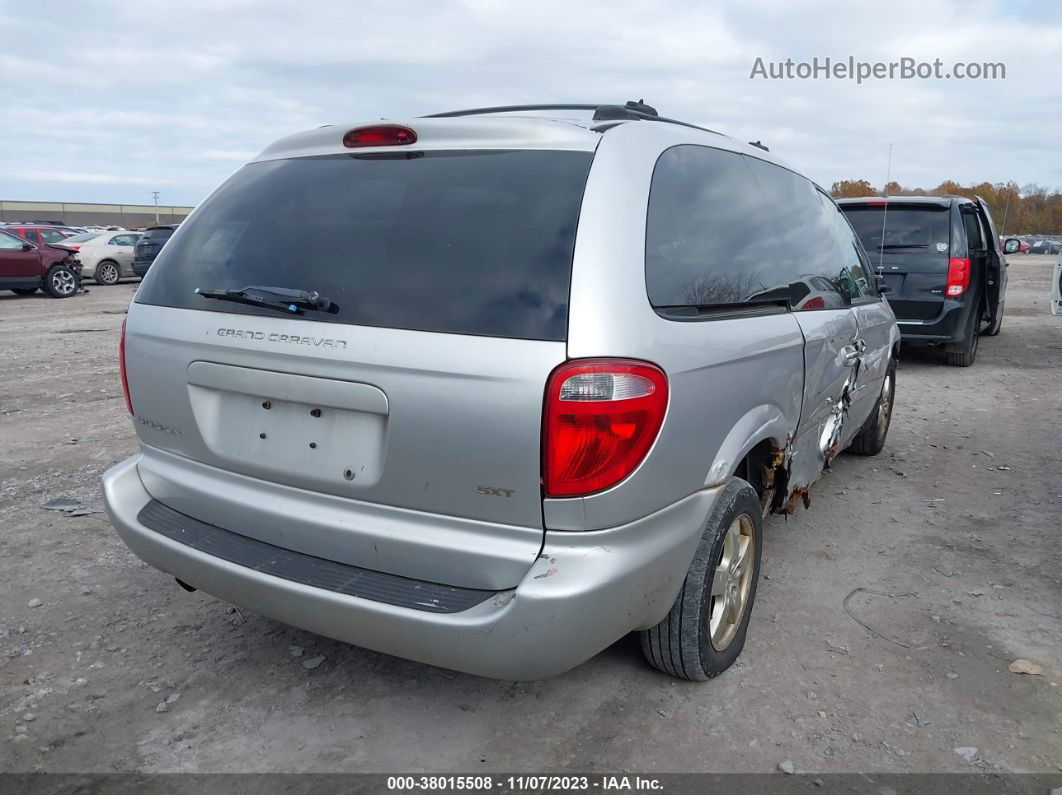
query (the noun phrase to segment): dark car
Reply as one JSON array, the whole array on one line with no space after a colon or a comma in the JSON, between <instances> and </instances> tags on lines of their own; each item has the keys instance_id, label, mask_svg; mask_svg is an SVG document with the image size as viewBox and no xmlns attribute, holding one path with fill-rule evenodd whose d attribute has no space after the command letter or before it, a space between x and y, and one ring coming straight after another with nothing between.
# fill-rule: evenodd
<instances>
[{"instance_id":1,"label":"dark car","mask_svg":"<svg viewBox=\"0 0 1062 795\"><path fill-rule=\"evenodd\" d=\"M840 199L839 204L862 241L873 266L888 290L888 299L896 315L904 343L943 346L948 364L969 367L975 360L980 334L998 335L1003 318L1006 282L1006 261L985 201L959 197L911 197ZM1011 242L1007 250L1015 249L1016 240Z\"/></svg>"},{"instance_id":2,"label":"dark car","mask_svg":"<svg viewBox=\"0 0 1062 795\"><path fill-rule=\"evenodd\" d=\"M148 227L137 242L134 248L133 270L136 275L141 277L145 275L161 249L177 228L177 224Z\"/></svg>"},{"instance_id":3,"label":"dark car","mask_svg":"<svg viewBox=\"0 0 1062 795\"><path fill-rule=\"evenodd\" d=\"M9 289L20 295L31 295L41 288L54 298L65 298L75 294L80 286L80 265L75 251L57 244L47 243L36 245L21 237L0 229L0 289Z\"/></svg>"}]
</instances>

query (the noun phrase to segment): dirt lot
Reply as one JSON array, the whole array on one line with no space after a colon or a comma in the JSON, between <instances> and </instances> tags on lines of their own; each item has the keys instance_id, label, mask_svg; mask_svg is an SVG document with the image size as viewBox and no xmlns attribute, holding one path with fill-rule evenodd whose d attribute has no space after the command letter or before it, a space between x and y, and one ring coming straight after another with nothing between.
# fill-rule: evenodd
<instances>
[{"instance_id":1,"label":"dirt lot","mask_svg":"<svg viewBox=\"0 0 1062 795\"><path fill-rule=\"evenodd\" d=\"M75 516L42 509L51 498L72 497L100 511L99 475L136 449L115 366L117 333L135 284L99 288L67 301L0 295L0 771L118 771L772 771L784 760L805 771L1056 771L1062 768L1062 358L1062 319L1047 315L1049 258L1013 255L1006 318L1000 337L983 339L977 365L968 369L945 368L935 357L906 350L899 375L897 412L886 451L874 460L842 456L814 490L811 510L768 522L762 580L744 655L736 667L706 685L677 682L650 670L630 637L565 676L533 683L492 681L448 672L333 642L182 589L128 553L101 513ZM1010 673L1007 666L1018 657L1043 664L1045 676Z\"/></svg>"}]
</instances>

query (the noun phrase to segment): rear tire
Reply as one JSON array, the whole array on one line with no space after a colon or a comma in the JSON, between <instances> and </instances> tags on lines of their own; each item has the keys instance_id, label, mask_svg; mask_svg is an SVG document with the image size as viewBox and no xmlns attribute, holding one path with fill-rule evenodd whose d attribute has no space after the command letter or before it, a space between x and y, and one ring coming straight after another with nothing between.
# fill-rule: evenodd
<instances>
[{"instance_id":1,"label":"rear tire","mask_svg":"<svg viewBox=\"0 0 1062 795\"><path fill-rule=\"evenodd\" d=\"M104 260L97 264L94 277L96 282L101 285L106 286L117 284L121 278L118 264L111 260Z\"/></svg>"},{"instance_id":2,"label":"rear tire","mask_svg":"<svg viewBox=\"0 0 1062 795\"><path fill-rule=\"evenodd\" d=\"M896 366L895 360L891 360L883 384L882 391L873 411L860 431L852 441L846 450L852 454L864 456L874 456L880 453L884 448L895 404Z\"/></svg>"},{"instance_id":3,"label":"rear tire","mask_svg":"<svg viewBox=\"0 0 1062 795\"><path fill-rule=\"evenodd\" d=\"M19 295L23 296L27 296L35 294L39 288L34 287L32 288L12 288L12 292Z\"/></svg>"},{"instance_id":4,"label":"rear tire","mask_svg":"<svg viewBox=\"0 0 1062 795\"><path fill-rule=\"evenodd\" d=\"M682 679L702 681L715 677L732 665L742 651L756 591L762 553L762 508L755 490L745 481L734 477L724 486L705 525L700 542L677 598L668 615L657 625L640 633L643 652L650 664L664 672Z\"/></svg>"},{"instance_id":5,"label":"rear tire","mask_svg":"<svg viewBox=\"0 0 1062 795\"><path fill-rule=\"evenodd\" d=\"M59 263L50 267L45 276L43 286L45 291L53 298L67 298L75 295L80 284L80 277L73 267Z\"/></svg>"}]
</instances>

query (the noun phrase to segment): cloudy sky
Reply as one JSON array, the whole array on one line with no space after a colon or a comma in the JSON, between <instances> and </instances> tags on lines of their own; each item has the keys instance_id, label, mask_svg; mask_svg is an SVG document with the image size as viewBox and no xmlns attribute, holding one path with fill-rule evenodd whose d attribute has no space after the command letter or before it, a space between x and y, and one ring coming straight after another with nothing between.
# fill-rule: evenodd
<instances>
[{"instance_id":1,"label":"cloudy sky","mask_svg":"<svg viewBox=\"0 0 1062 795\"><path fill-rule=\"evenodd\" d=\"M931 187L943 180L1033 183L1062 188L1062 5L1054 0L845 2L764 0L725 3L613 0L606 2L468 0L320 2L316 0L136 0L90 3L0 0L0 82L6 91L0 112L0 199L149 203L155 189L164 204L194 204L234 169L278 136L323 124L412 116L460 107L535 102L616 102L643 97L664 114L700 123L744 140L757 139L826 186L839 178L865 178L880 186L885 180L889 143L893 144L892 178L905 185ZM863 61L942 60L946 72L956 62L1003 62L1005 80L775 80L749 79L756 59L806 61L815 57Z\"/></svg>"}]
</instances>

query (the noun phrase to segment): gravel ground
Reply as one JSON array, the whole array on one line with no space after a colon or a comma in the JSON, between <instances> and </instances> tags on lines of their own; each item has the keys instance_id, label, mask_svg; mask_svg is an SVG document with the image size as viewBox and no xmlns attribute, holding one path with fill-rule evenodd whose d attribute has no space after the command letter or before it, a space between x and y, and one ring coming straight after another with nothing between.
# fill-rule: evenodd
<instances>
[{"instance_id":1,"label":"gravel ground","mask_svg":"<svg viewBox=\"0 0 1062 795\"><path fill-rule=\"evenodd\" d=\"M65 301L0 294L0 770L66 772L163 771L772 771L788 759L796 771L1056 771L1062 769L1062 471L1062 319L1048 315L1049 257L1013 256L1004 332L982 340L978 363L969 369L946 368L935 355L906 350L898 377L898 405L887 449L875 459L842 456L813 490L811 509L767 524L763 574L745 651L738 665L709 684L684 683L656 674L642 661L635 638L627 638L567 675L532 683L490 681L417 664L330 641L181 588L128 553L100 511L99 475L135 450L135 438L122 400L116 365L117 331L136 284L101 288ZM77 499L93 512L76 516L41 508L55 497ZM1011 673L1007 666L1020 657L1044 666L1044 675Z\"/></svg>"}]
</instances>

